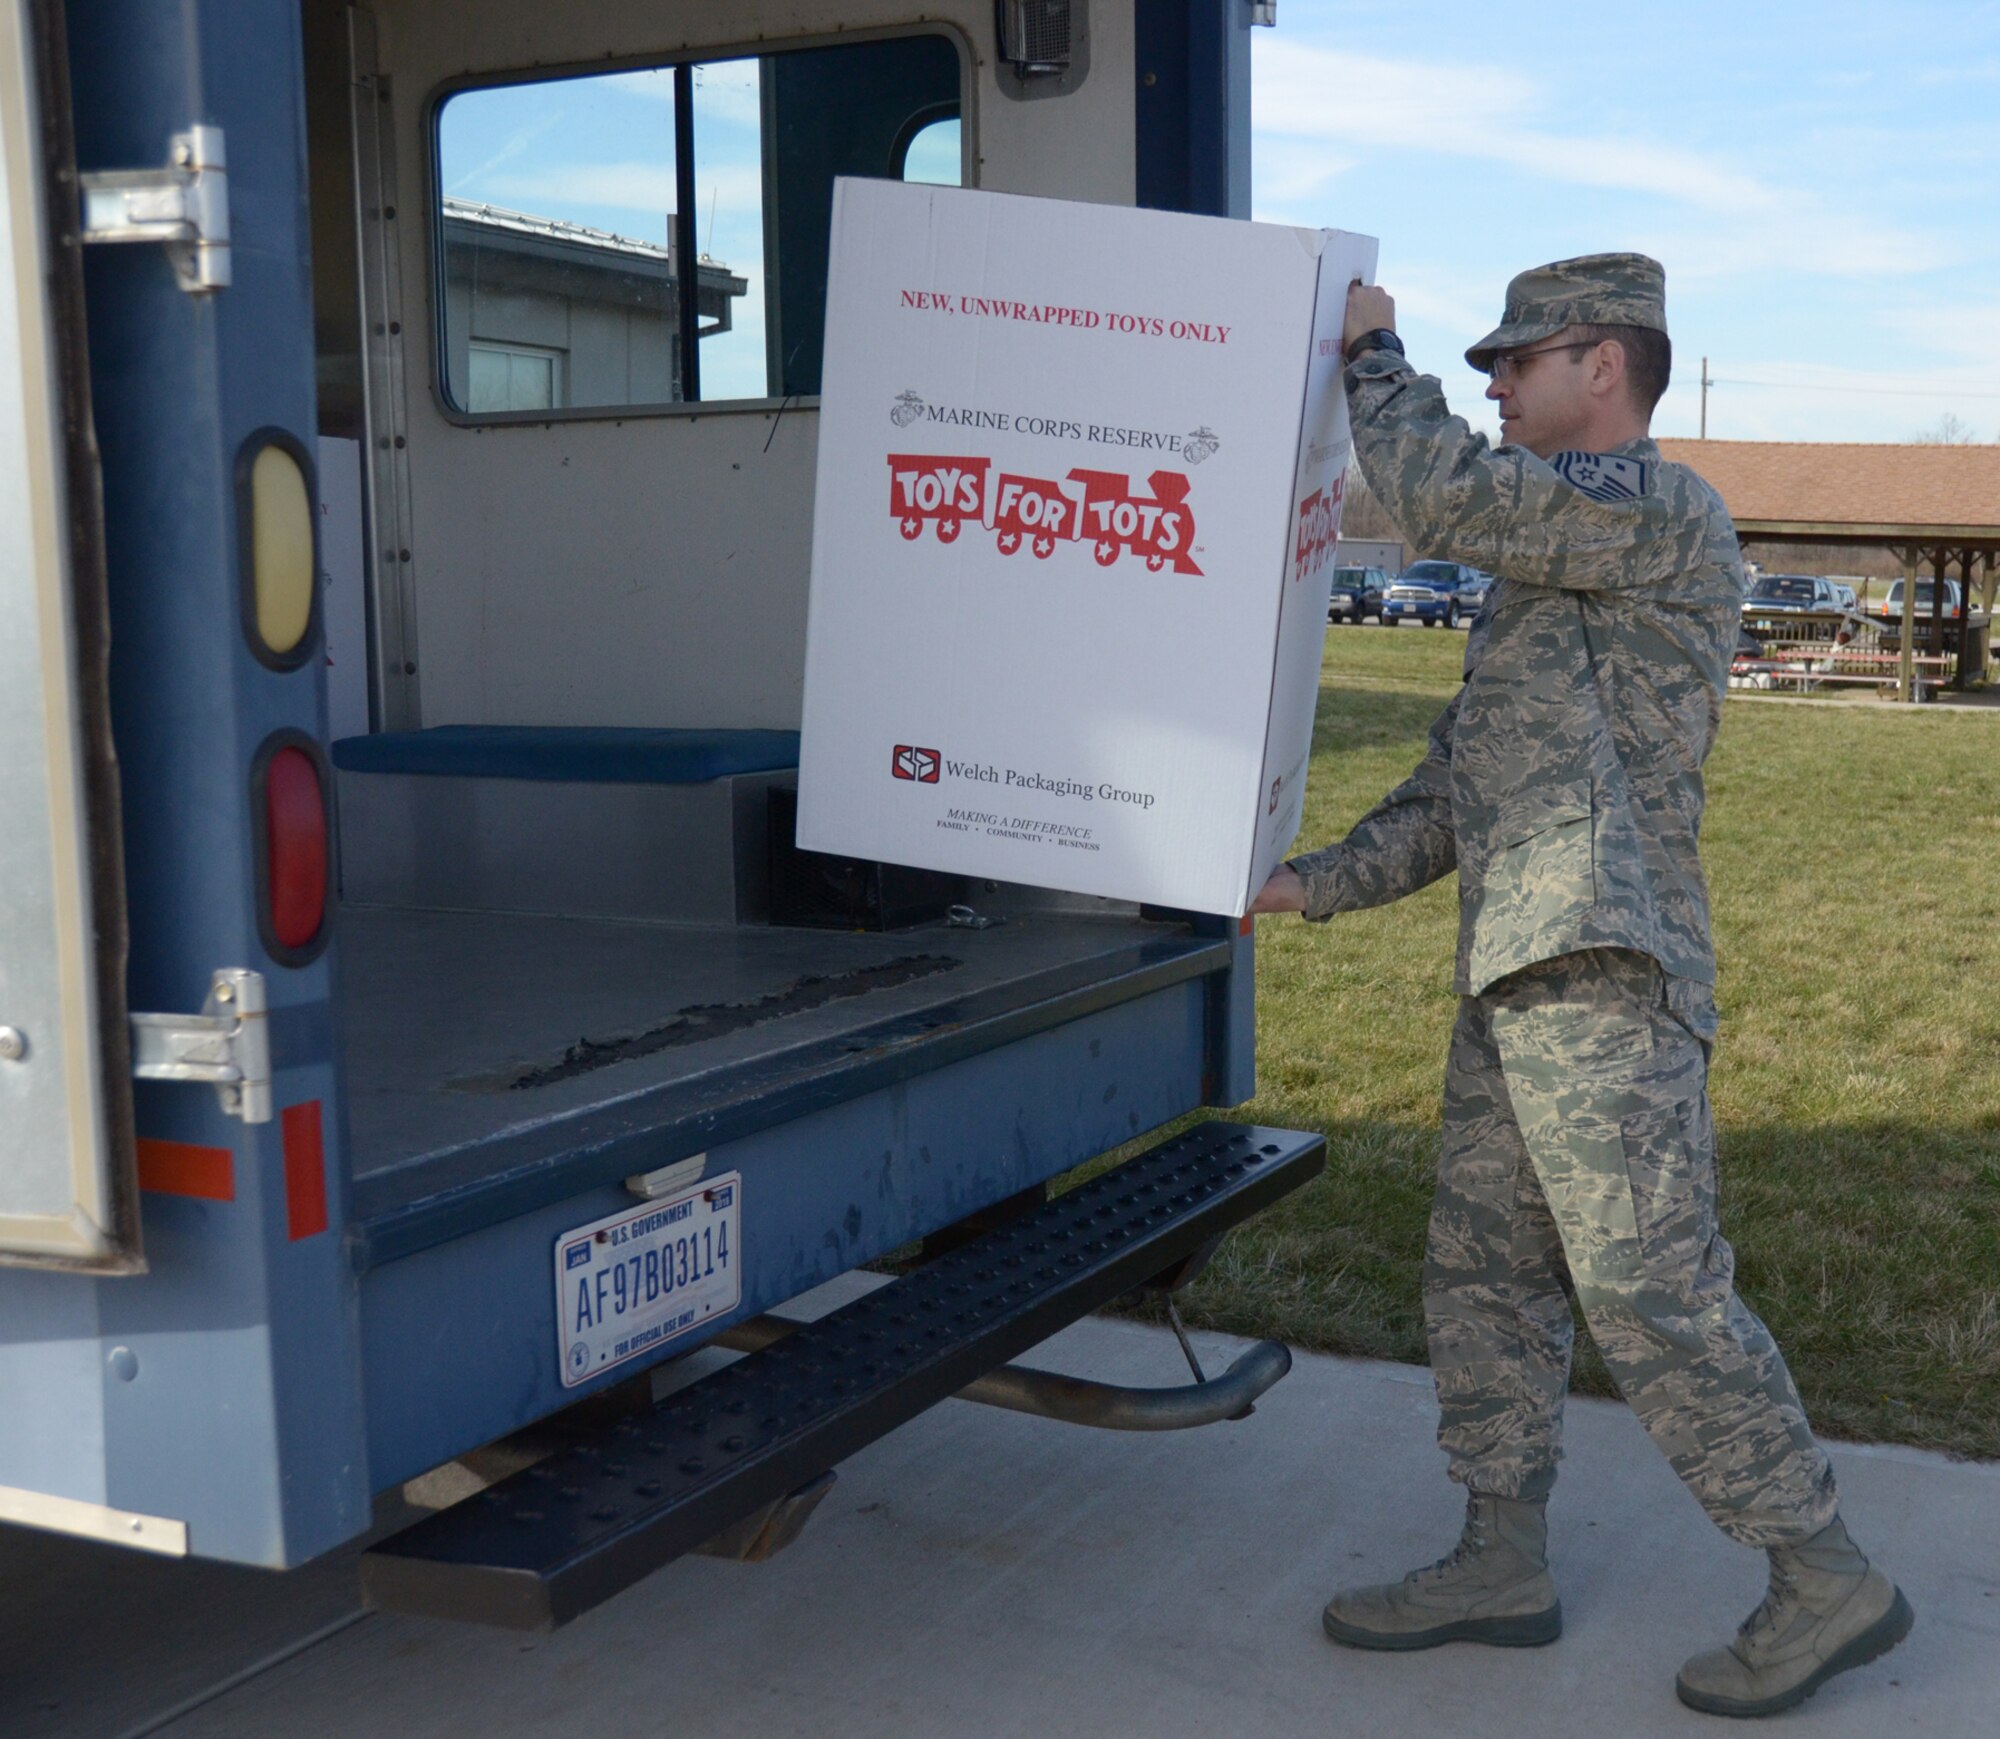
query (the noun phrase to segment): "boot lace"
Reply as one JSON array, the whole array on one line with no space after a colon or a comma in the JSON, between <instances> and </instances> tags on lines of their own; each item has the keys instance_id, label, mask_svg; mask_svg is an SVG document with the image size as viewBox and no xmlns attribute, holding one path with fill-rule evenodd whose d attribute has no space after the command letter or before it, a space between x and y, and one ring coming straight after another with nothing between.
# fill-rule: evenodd
<instances>
[{"instance_id":1,"label":"boot lace","mask_svg":"<svg viewBox=\"0 0 2000 1739\"><path fill-rule=\"evenodd\" d=\"M1773 1562L1765 1597L1739 1628L1738 1640L1743 1647L1754 1650L1769 1634L1781 1630L1789 1620L1798 1598L1798 1586L1795 1576L1786 1566Z\"/></svg>"},{"instance_id":2,"label":"boot lace","mask_svg":"<svg viewBox=\"0 0 2000 1739\"><path fill-rule=\"evenodd\" d=\"M1487 1549L1490 1539L1483 1517L1468 1517L1458 1542L1446 1556L1415 1573L1414 1580L1423 1581L1444 1580Z\"/></svg>"}]
</instances>

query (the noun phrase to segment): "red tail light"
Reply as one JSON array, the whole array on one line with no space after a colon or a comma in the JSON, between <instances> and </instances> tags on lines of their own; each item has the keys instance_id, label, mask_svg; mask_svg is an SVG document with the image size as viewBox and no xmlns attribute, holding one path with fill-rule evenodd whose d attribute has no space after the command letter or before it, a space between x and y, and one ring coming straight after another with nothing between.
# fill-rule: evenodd
<instances>
[{"instance_id":1,"label":"red tail light","mask_svg":"<svg viewBox=\"0 0 2000 1739\"><path fill-rule=\"evenodd\" d=\"M329 846L326 804L317 763L300 746L285 746L268 756L264 781L267 917L271 936L281 951L303 952L317 941L325 920L329 867Z\"/></svg>"}]
</instances>

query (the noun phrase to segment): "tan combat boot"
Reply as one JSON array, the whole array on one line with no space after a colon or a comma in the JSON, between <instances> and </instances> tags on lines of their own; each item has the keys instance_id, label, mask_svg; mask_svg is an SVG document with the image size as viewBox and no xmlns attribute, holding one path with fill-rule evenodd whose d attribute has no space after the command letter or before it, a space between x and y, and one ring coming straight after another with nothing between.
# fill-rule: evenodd
<instances>
[{"instance_id":1,"label":"tan combat boot","mask_svg":"<svg viewBox=\"0 0 2000 1739\"><path fill-rule=\"evenodd\" d=\"M1545 1504L1504 1498L1471 1492L1462 1537L1449 1556L1392 1584L1342 1591L1327 1604L1322 1620L1328 1636L1343 1645L1382 1650L1416 1650L1460 1639L1502 1646L1535 1646L1554 1642L1562 1632L1562 1613L1547 1562Z\"/></svg>"},{"instance_id":2,"label":"tan combat boot","mask_svg":"<svg viewBox=\"0 0 2000 1739\"><path fill-rule=\"evenodd\" d=\"M1676 1688L1681 1702L1702 1712L1743 1717L1767 1716L1803 1701L1830 1677L1878 1658L1902 1640L1913 1626L1913 1610L1898 1588L1858 1551L1838 1517L1804 1543L1770 1549L1770 1583L1765 1599L1744 1623L1731 1647L1694 1656L1679 1672Z\"/></svg>"}]
</instances>

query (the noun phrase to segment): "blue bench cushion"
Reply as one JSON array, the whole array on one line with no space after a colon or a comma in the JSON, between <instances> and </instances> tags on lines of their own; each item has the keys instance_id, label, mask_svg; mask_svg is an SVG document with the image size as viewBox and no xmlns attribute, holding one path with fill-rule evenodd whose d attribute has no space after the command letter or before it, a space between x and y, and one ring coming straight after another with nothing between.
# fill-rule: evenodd
<instances>
[{"instance_id":1,"label":"blue bench cushion","mask_svg":"<svg viewBox=\"0 0 2000 1739\"><path fill-rule=\"evenodd\" d=\"M696 784L731 775L793 769L798 765L800 734L786 731L559 727L454 726L344 738L331 745L334 766L348 772L521 779L576 783Z\"/></svg>"}]
</instances>

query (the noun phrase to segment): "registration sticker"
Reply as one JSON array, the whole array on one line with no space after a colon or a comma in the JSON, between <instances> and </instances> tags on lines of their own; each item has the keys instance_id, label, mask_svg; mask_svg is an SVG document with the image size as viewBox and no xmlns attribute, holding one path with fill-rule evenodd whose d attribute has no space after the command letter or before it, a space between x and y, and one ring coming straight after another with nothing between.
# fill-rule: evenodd
<instances>
[{"instance_id":1,"label":"registration sticker","mask_svg":"<svg viewBox=\"0 0 2000 1739\"><path fill-rule=\"evenodd\" d=\"M731 1173L700 1183L672 1198L653 1202L563 1233L554 1244L554 1280L563 1387L574 1387L731 1311L740 1301L740 1174Z\"/></svg>"}]
</instances>

